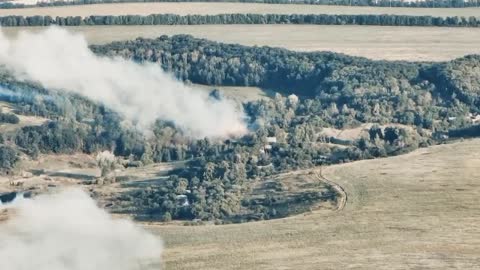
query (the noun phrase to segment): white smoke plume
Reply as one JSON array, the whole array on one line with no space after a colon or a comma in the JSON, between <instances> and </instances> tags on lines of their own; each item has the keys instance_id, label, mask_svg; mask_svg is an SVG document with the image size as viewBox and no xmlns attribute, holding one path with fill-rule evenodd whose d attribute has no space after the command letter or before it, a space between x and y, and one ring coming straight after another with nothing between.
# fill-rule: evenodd
<instances>
[{"instance_id":1,"label":"white smoke plume","mask_svg":"<svg viewBox=\"0 0 480 270\"><path fill-rule=\"evenodd\" d=\"M4 204L1 208L10 207L9 211L13 212L8 220L0 224L0 269L17 270L104 270L108 269L123 270L161 269L161 257L162 245L160 240L142 229L135 226L133 222L112 218L104 211L98 208L93 200L85 193L78 189L68 189L57 194L47 195L41 195L33 199L19 199L10 204Z\"/></svg>"},{"instance_id":2,"label":"white smoke plume","mask_svg":"<svg viewBox=\"0 0 480 270\"><path fill-rule=\"evenodd\" d=\"M145 129L157 119L171 121L188 135L195 138L210 137L224 137L240 135L246 132L243 112L238 111L233 102L226 100L217 101L209 98L206 93L185 85L164 72L157 64L139 64L132 61L116 58L99 57L89 50L88 45L84 37L78 34L73 34L64 29L57 27L50 27L38 33L22 32L16 38L8 39L0 31L0 63L13 72L18 78L40 82L45 88L75 92L98 102L102 102L108 107L122 114L125 118Z\"/></svg>"}]
</instances>

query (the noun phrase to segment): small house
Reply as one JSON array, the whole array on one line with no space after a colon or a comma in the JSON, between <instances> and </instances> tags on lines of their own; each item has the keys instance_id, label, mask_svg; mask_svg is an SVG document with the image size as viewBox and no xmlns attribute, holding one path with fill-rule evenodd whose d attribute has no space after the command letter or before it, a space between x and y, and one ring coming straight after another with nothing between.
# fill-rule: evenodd
<instances>
[{"instance_id":1,"label":"small house","mask_svg":"<svg viewBox=\"0 0 480 270\"><path fill-rule=\"evenodd\" d=\"M475 124L480 122L480 115L476 114L475 115L470 113L469 116L469 117L472 122L473 123Z\"/></svg>"},{"instance_id":2,"label":"small house","mask_svg":"<svg viewBox=\"0 0 480 270\"><path fill-rule=\"evenodd\" d=\"M266 141L268 144L272 144L277 143L277 138L275 137L268 137L267 136Z\"/></svg>"},{"instance_id":3,"label":"small house","mask_svg":"<svg viewBox=\"0 0 480 270\"><path fill-rule=\"evenodd\" d=\"M271 146L276 143L277 143L277 138L275 137L266 137L266 143L261 151L261 153L266 153L271 151L273 147Z\"/></svg>"},{"instance_id":4,"label":"small house","mask_svg":"<svg viewBox=\"0 0 480 270\"><path fill-rule=\"evenodd\" d=\"M176 197L176 201L177 205L182 206L182 207L185 206L189 206L189 203L187 195L177 195Z\"/></svg>"}]
</instances>

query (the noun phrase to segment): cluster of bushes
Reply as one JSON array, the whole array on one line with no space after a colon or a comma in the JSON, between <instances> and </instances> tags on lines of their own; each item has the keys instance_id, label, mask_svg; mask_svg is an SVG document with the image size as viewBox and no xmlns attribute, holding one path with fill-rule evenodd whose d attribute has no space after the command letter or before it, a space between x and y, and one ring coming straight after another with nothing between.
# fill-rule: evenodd
<instances>
[{"instance_id":1,"label":"cluster of bushes","mask_svg":"<svg viewBox=\"0 0 480 270\"><path fill-rule=\"evenodd\" d=\"M325 25L372 25L395 26L433 26L456 27L476 27L480 26L480 19L472 16L468 18L455 16L443 18L444 17L396 15L343 15L311 14L307 15L295 14L290 15L278 14L230 14L208 15L186 15L184 16L172 14L154 14L146 16L136 15L105 16L71 17L32 16L28 17L18 16L8 16L0 17L0 25L13 27L16 26L48 26L53 24L64 26L95 25L193 25L216 24L302 24Z\"/></svg>"},{"instance_id":2,"label":"cluster of bushes","mask_svg":"<svg viewBox=\"0 0 480 270\"><path fill-rule=\"evenodd\" d=\"M10 113L4 113L0 112L0 123L18 124L19 123L19 119L17 115Z\"/></svg>"},{"instance_id":3,"label":"cluster of bushes","mask_svg":"<svg viewBox=\"0 0 480 270\"><path fill-rule=\"evenodd\" d=\"M20 159L16 150L10 146L5 145L1 145L0 148L0 170L3 171L12 169L18 161Z\"/></svg>"}]
</instances>

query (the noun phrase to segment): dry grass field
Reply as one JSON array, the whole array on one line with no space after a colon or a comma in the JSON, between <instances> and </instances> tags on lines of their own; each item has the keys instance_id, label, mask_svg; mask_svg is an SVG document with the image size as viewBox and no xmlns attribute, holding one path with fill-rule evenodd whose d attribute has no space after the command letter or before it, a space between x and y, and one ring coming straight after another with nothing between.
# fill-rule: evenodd
<instances>
[{"instance_id":1,"label":"dry grass field","mask_svg":"<svg viewBox=\"0 0 480 270\"><path fill-rule=\"evenodd\" d=\"M444 61L470 54L480 54L480 28L403 27L371 26L327 26L293 25L198 25L196 26L120 26L68 27L70 31L84 34L88 41L93 44L100 44L115 41L133 39L138 37L153 38L163 35L188 34L202 38L229 43L237 43L245 45L252 45L280 47L302 51L331 51L366 57L373 59L421 61ZM14 28L4 28L3 32L8 36L14 36L25 28L18 27ZM31 27L29 31L38 31L42 28Z\"/></svg>"},{"instance_id":2,"label":"dry grass field","mask_svg":"<svg viewBox=\"0 0 480 270\"><path fill-rule=\"evenodd\" d=\"M410 154L390 158L356 162L328 167L323 170L324 176L344 187L348 197L346 207L341 211L334 212L322 210L284 219L232 225L208 226L146 225L149 229L162 236L166 246L165 258L167 269L352 269L480 269L480 207L479 203L480 191L480 140L476 139L418 150Z\"/></svg>"},{"instance_id":3,"label":"dry grass field","mask_svg":"<svg viewBox=\"0 0 480 270\"><path fill-rule=\"evenodd\" d=\"M196 84L192 86L196 89L205 91L209 93L214 89L219 90L223 95L229 99L239 103L257 100L264 99L268 99L274 96L275 93L272 91L264 90L258 87L248 87L226 86L216 86L200 85Z\"/></svg>"},{"instance_id":4,"label":"dry grass field","mask_svg":"<svg viewBox=\"0 0 480 270\"><path fill-rule=\"evenodd\" d=\"M249 13L264 14L268 13L283 14L386 14L409 15L426 15L446 17L449 16L480 16L480 8L456 8L452 9L444 8L400 8L378 7L360 7L338 6L308 5L278 4L230 3L118 3L116 4L103 4L70 6L33 8L15 9L0 9L0 16L9 15L22 15L26 16L39 15L62 16L75 16L104 15L126 15L130 14L143 15L166 13L184 15L193 14L206 15L232 13Z\"/></svg>"},{"instance_id":5,"label":"dry grass field","mask_svg":"<svg viewBox=\"0 0 480 270\"><path fill-rule=\"evenodd\" d=\"M229 225L182 226L179 222L168 224L143 224L149 229L162 237L166 246L164 258L167 269L385 269L480 269L480 220L478 199L480 195L480 139L476 139L423 149L402 156L343 164L322 168L322 176L344 188L346 195L346 203L342 210L334 211L328 204L301 215L275 220ZM99 171L92 156L80 155L44 155L37 161L23 161L22 167L26 172L31 171L33 175L18 176L17 181L25 182L24 188L35 187L38 192L47 191L50 187L74 185L97 176ZM320 168L311 170L297 171L272 178L268 181L279 181L286 187L293 188L300 183L317 183ZM142 179L158 178L158 172L170 169L164 163L140 168L127 169L118 175ZM97 193L106 196L119 190L119 186L115 184L95 187ZM0 178L0 191L9 191L8 179ZM95 186L84 186L89 189Z\"/></svg>"},{"instance_id":6,"label":"dry grass field","mask_svg":"<svg viewBox=\"0 0 480 270\"><path fill-rule=\"evenodd\" d=\"M355 128L342 129L328 128L324 128L320 131L320 135L337 138L343 140L355 140L360 138L363 136L368 136L368 132L370 128L377 124L373 123L365 123ZM395 126L406 130L409 132L414 132L414 126L411 126L400 124L391 123L393 124L381 125L377 125L381 128L384 129L387 127Z\"/></svg>"}]
</instances>

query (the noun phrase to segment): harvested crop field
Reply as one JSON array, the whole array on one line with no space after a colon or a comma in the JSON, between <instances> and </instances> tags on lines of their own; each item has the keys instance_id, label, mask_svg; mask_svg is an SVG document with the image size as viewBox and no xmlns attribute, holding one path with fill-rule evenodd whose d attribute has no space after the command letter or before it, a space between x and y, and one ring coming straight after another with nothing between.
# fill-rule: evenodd
<instances>
[{"instance_id":1,"label":"harvested crop field","mask_svg":"<svg viewBox=\"0 0 480 270\"><path fill-rule=\"evenodd\" d=\"M379 60L439 61L444 61L460 57L469 54L480 54L480 28L409 27L367 26L324 26L302 25L197 25L193 26L93 26L68 27L69 30L85 35L90 44L101 44L116 41L132 39L139 37L154 38L162 35L189 34L200 38L229 43L237 43L245 45L253 45L279 47L302 51L332 51ZM8 35L15 35L21 30L38 31L43 28L33 27L28 28L20 27L4 28L3 32Z\"/></svg>"},{"instance_id":2,"label":"harvested crop field","mask_svg":"<svg viewBox=\"0 0 480 270\"><path fill-rule=\"evenodd\" d=\"M148 225L149 229L163 236L166 248L165 258L167 269L401 269L480 269L480 263L480 220L478 199L480 195L480 153L480 140L476 139L418 150L410 154L389 158L358 162L328 167L323 170L323 176L343 187L347 194L347 201L344 209L336 212L322 210L284 219L232 225L206 226Z\"/></svg>"},{"instance_id":3,"label":"harvested crop field","mask_svg":"<svg viewBox=\"0 0 480 270\"><path fill-rule=\"evenodd\" d=\"M102 4L50 7L43 7L16 9L0 9L0 16L9 15L21 15L28 16L39 15L62 16L76 16L105 15L138 15L161 14L169 13L183 15L193 14L202 15L239 13L267 14L265 13L284 14L386 14L409 15L426 15L443 17L452 16L480 16L479 8L400 8L378 7L360 7L338 6L311 5L277 4L236 3L118 3L114 4Z\"/></svg>"}]
</instances>

